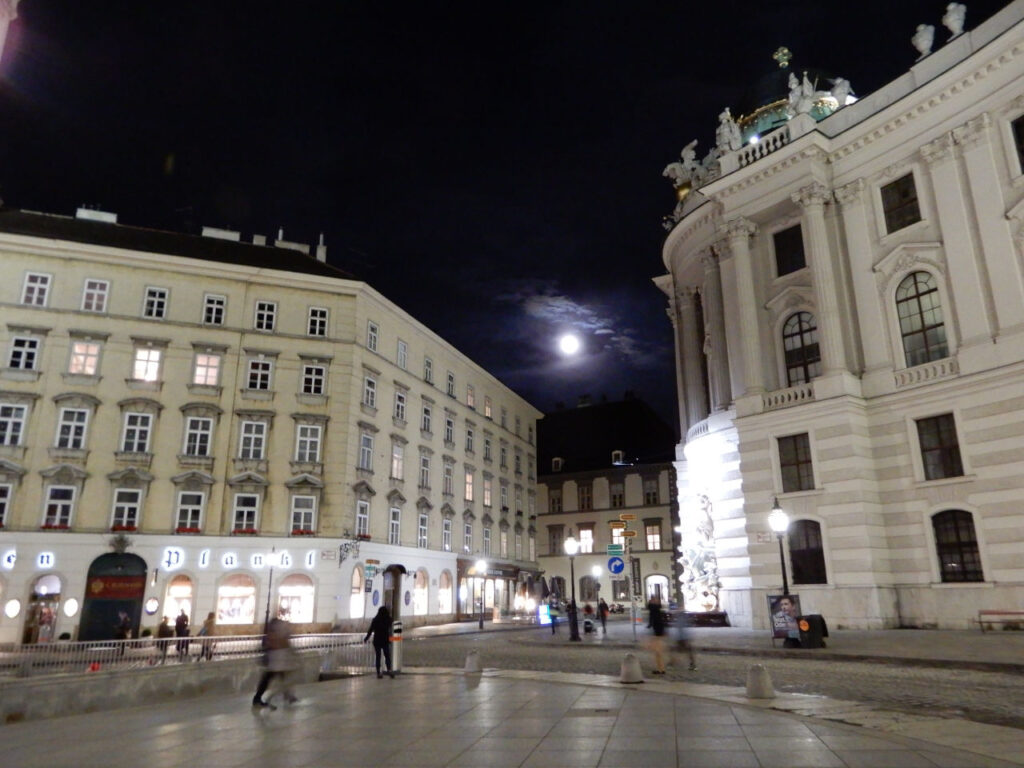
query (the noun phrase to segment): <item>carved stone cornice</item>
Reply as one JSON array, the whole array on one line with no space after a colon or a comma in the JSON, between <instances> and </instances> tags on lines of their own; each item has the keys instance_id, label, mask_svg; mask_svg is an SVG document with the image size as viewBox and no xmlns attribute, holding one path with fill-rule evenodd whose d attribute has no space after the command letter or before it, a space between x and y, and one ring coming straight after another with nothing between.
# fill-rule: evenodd
<instances>
[{"instance_id":1,"label":"carved stone cornice","mask_svg":"<svg viewBox=\"0 0 1024 768\"><path fill-rule=\"evenodd\" d=\"M921 156L930 165L949 160L953 158L956 144L952 133L947 133L924 145L920 149Z\"/></svg>"},{"instance_id":2,"label":"carved stone cornice","mask_svg":"<svg viewBox=\"0 0 1024 768\"><path fill-rule=\"evenodd\" d=\"M698 254L698 258L702 264L705 272L705 274L717 272L718 268L718 257L714 249L709 247L703 250Z\"/></svg>"},{"instance_id":3,"label":"carved stone cornice","mask_svg":"<svg viewBox=\"0 0 1024 768\"><path fill-rule=\"evenodd\" d=\"M859 178L854 181L834 190L834 196L837 202L843 206L854 205L863 202L863 192L866 186L864 178Z\"/></svg>"},{"instance_id":4,"label":"carved stone cornice","mask_svg":"<svg viewBox=\"0 0 1024 768\"><path fill-rule=\"evenodd\" d=\"M724 234L731 240L737 240L751 237L756 233L757 229L756 225L747 219L742 217L738 217L728 221L721 225L720 231Z\"/></svg>"},{"instance_id":5,"label":"carved stone cornice","mask_svg":"<svg viewBox=\"0 0 1024 768\"><path fill-rule=\"evenodd\" d=\"M953 136L958 144L967 149L975 147L990 140L990 132L992 121L990 113L984 112L953 131Z\"/></svg>"},{"instance_id":6,"label":"carved stone cornice","mask_svg":"<svg viewBox=\"0 0 1024 768\"><path fill-rule=\"evenodd\" d=\"M790 196L793 202L805 208L812 206L822 206L829 202L833 199L831 190L825 185L818 182L814 182L801 188Z\"/></svg>"}]
</instances>

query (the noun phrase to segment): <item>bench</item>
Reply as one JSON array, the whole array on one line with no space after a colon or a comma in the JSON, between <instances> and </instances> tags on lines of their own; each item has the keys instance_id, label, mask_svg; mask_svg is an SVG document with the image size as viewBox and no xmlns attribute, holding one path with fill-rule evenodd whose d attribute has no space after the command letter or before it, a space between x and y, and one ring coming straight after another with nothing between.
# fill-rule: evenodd
<instances>
[{"instance_id":1,"label":"bench","mask_svg":"<svg viewBox=\"0 0 1024 768\"><path fill-rule=\"evenodd\" d=\"M995 625L1003 625L1003 628L1024 629L1024 611L996 610L979 610L978 615L977 622L983 632L993 629Z\"/></svg>"}]
</instances>

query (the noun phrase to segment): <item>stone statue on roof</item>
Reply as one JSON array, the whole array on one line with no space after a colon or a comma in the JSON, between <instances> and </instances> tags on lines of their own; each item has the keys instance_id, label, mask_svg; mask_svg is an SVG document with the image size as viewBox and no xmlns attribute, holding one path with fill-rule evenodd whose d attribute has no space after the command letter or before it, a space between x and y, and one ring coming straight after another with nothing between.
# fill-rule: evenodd
<instances>
[{"instance_id":1,"label":"stone statue on roof","mask_svg":"<svg viewBox=\"0 0 1024 768\"><path fill-rule=\"evenodd\" d=\"M852 93L852 87L850 83L847 79L840 77L832 79L831 94L838 104L837 108L841 108L845 106L848 98Z\"/></svg>"},{"instance_id":2,"label":"stone statue on roof","mask_svg":"<svg viewBox=\"0 0 1024 768\"><path fill-rule=\"evenodd\" d=\"M693 181L699 170L699 166L696 160L696 150L697 140L693 140L681 150L681 161L671 163L665 167L662 175L670 179L677 188Z\"/></svg>"},{"instance_id":3,"label":"stone statue on roof","mask_svg":"<svg viewBox=\"0 0 1024 768\"><path fill-rule=\"evenodd\" d=\"M946 7L946 13L942 18L942 22L951 33L951 39L959 35L963 32L964 24L966 13L966 6L961 3L951 2Z\"/></svg>"},{"instance_id":4,"label":"stone statue on roof","mask_svg":"<svg viewBox=\"0 0 1024 768\"><path fill-rule=\"evenodd\" d=\"M916 50L919 52L919 59L926 57L931 53L934 37L935 28L931 25L919 24L911 41Z\"/></svg>"},{"instance_id":5,"label":"stone statue on roof","mask_svg":"<svg viewBox=\"0 0 1024 768\"><path fill-rule=\"evenodd\" d=\"M720 155L731 151L735 151L741 148L742 144L740 129L731 115L730 110L727 106L719 115L720 124L716 130L716 144Z\"/></svg>"}]
</instances>

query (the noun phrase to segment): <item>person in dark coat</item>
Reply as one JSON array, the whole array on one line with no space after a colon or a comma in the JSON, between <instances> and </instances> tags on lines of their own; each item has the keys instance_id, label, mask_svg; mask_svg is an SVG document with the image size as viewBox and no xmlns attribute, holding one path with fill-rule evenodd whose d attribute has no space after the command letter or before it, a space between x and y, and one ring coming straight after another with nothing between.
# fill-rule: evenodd
<instances>
[{"instance_id":1,"label":"person in dark coat","mask_svg":"<svg viewBox=\"0 0 1024 768\"><path fill-rule=\"evenodd\" d=\"M598 612L601 623L603 633L606 634L607 630L606 624L609 611L609 607L605 600L601 598L598 605Z\"/></svg>"},{"instance_id":2,"label":"person in dark coat","mask_svg":"<svg viewBox=\"0 0 1024 768\"><path fill-rule=\"evenodd\" d=\"M381 665L381 655L385 658L387 671L391 679L395 677L392 667L392 659L390 638L392 629L392 617L385 606L381 606L372 621L363 642L366 643L372 635L375 654L375 665L378 678L382 678Z\"/></svg>"},{"instance_id":3,"label":"person in dark coat","mask_svg":"<svg viewBox=\"0 0 1024 768\"><path fill-rule=\"evenodd\" d=\"M164 616L159 625L157 631L157 645L160 655L160 663L163 664L166 660L170 639L174 635L174 631L169 622L169 617Z\"/></svg>"},{"instance_id":4,"label":"person in dark coat","mask_svg":"<svg viewBox=\"0 0 1024 768\"><path fill-rule=\"evenodd\" d=\"M189 644L189 618L183 608L175 620L175 634L178 639L176 645L176 650L180 660L188 660Z\"/></svg>"},{"instance_id":5,"label":"person in dark coat","mask_svg":"<svg viewBox=\"0 0 1024 768\"><path fill-rule=\"evenodd\" d=\"M666 622L659 598L655 595L650 601L648 606L649 616L648 628L652 629L652 635L650 646L654 659L654 674L665 674L664 651L664 637L666 633Z\"/></svg>"}]
</instances>

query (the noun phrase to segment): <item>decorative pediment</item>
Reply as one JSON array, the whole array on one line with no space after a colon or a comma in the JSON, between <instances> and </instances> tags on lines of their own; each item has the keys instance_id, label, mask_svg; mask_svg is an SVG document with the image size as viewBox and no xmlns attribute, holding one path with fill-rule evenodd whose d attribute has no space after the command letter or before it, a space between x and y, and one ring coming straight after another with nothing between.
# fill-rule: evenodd
<instances>
[{"instance_id":1,"label":"decorative pediment","mask_svg":"<svg viewBox=\"0 0 1024 768\"><path fill-rule=\"evenodd\" d=\"M12 462L0 458L0 478L9 480L16 477L19 478L26 474L27 470Z\"/></svg>"},{"instance_id":2,"label":"decorative pediment","mask_svg":"<svg viewBox=\"0 0 1024 768\"><path fill-rule=\"evenodd\" d=\"M89 476L87 472L78 467L68 464L59 464L39 471L40 475L45 478L54 482L68 484L84 481Z\"/></svg>"},{"instance_id":3,"label":"decorative pediment","mask_svg":"<svg viewBox=\"0 0 1024 768\"><path fill-rule=\"evenodd\" d=\"M200 417L218 418L223 414L223 410L219 407L211 403L197 402L190 402L181 406L179 410L184 414Z\"/></svg>"},{"instance_id":4,"label":"decorative pediment","mask_svg":"<svg viewBox=\"0 0 1024 768\"><path fill-rule=\"evenodd\" d=\"M422 496L417 500L416 505L417 509L424 511L429 511L433 509L433 506L427 497Z\"/></svg>"},{"instance_id":5,"label":"decorative pediment","mask_svg":"<svg viewBox=\"0 0 1024 768\"><path fill-rule=\"evenodd\" d=\"M918 242L902 244L896 247L873 266L873 270L878 277L880 285L884 286L890 282L895 275L901 275L917 267L928 266L942 274L945 273L945 258L942 244L938 242Z\"/></svg>"},{"instance_id":6,"label":"decorative pediment","mask_svg":"<svg viewBox=\"0 0 1024 768\"><path fill-rule=\"evenodd\" d=\"M53 402L62 405L67 405L96 408L101 404L100 400L91 394L75 392L57 394L53 398Z\"/></svg>"},{"instance_id":7,"label":"decorative pediment","mask_svg":"<svg viewBox=\"0 0 1024 768\"><path fill-rule=\"evenodd\" d=\"M491 517L489 513L484 513L481 519L482 525L486 527L492 526L494 521L492 517Z\"/></svg>"},{"instance_id":8,"label":"decorative pediment","mask_svg":"<svg viewBox=\"0 0 1024 768\"><path fill-rule=\"evenodd\" d=\"M288 488L315 488L320 489L324 488L324 483L319 479L313 475L306 473L302 473L284 482L284 485Z\"/></svg>"},{"instance_id":9,"label":"decorative pediment","mask_svg":"<svg viewBox=\"0 0 1024 768\"><path fill-rule=\"evenodd\" d=\"M148 485L155 478L152 474L145 470L140 469L136 467L129 467L122 470L113 472L107 475L107 478L113 482L131 487L136 486Z\"/></svg>"},{"instance_id":10,"label":"decorative pediment","mask_svg":"<svg viewBox=\"0 0 1024 768\"><path fill-rule=\"evenodd\" d=\"M476 517L471 509L466 509L463 513L463 520L467 522L475 521Z\"/></svg>"},{"instance_id":11,"label":"decorative pediment","mask_svg":"<svg viewBox=\"0 0 1024 768\"><path fill-rule=\"evenodd\" d=\"M448 519L452 519L455 515L455 511L450 504L446 503L441 507L441 514L444 518Z\"/></svg>"},{"instance_id":12,"label":"decorative pediment","mask_svg":"<svg viewBox=\"0 0 1024 768\"><path fill-rule=\"evenodd\" d=\"M535 525L531 523L528 527L527 531L530 535L534 535L535 534L537 529L536 529Z\"/></svg>"},{"instance_id":13,"label":"decorative pediment","mask_svg":"<svg viewBox=\"0 0 1024 768\"><path fill-rule=\"evenodd\" d=\"M506 531L511 527L507 520L503 519L499 523L499 527L501 531Z\"/></svg>"},{"instance_id":14,"label":"decorative pediment","mask_svg":"<svg viewBox=\"0 0 1024 768\"><path fill-rule=\"evenodd\" d=\"M402 493L397 489L391 489L386 497L391 505L400 505L406 503L406 499Z\"/></svg>"},{"instance_id":15,"label":"decorative pediment","mask_svg":"<svg viewBox=\"0 0 1024 768\"><path fill-rule=\"evenodd\" d=\"M244 472L227 480L227 484L232 487L241 486L254 486L265 487L269 485L268 481L262 476L253 472Z\"/></svg>"},{"instance_id":16,"label":"decorative pediment","mask_svg":"<svg viewBox=\"0 0 1024 768\"><path fill-rule=\"evenodd\" d=\"M293 413L289 416L296 422L306 424L319 424L324 425L330 420L329 416L324 414L302 413Z\"/></svg>"},{"instance_id":17,"label":"decorative pediment","mask_svg":"<svg viewBox=\"0 0 1024 768\"><path fill-rule=\"evenodd\" d=\"M135 397L122 400L117 403L118 407L123 411L135 411L139 412L159 414L164 406L159 402L150 398Z\"/></svg>"},{"instance_id":18,"label":"decorative pediment","mask_svg":"<svg viewBox=\"0 0 1024 768\"><path fill-rule=\"evenodd\" d=\"M766 303L765 307L773 316L777 317L795 310L802 309L813 311L815 305L812 287L790 285L785 288Z\"/></svg>"},{"instance_id":19,"label":"decorative pediment","mask_svg":"<svg viewBox=\"0 0 1024 768\"><path fill-rule=\"evenodd\" d=\"M514 527L514 529L515 533L519 534L523 532L523 527L521 523L517 522Z\"/></svg>"},{"instance_id":20,"label":"decorative pediment","mask_svg":"<svg viewBox=\"0 0 1024 768\"><path fill-rule=\"evenodd\" d=\"M262 409L236 409L235 414L238 418L246 420L272 424L274 418L276 414L274 411Z\"/></svg>"},{"instance_id":21,"label":"decorative pediment","mask_svg":"<svg viewBox=\"0 0 1024 768\"><path fill-rule=\"evenodd\" d=\"M209 474L197 471L189 471L172 477L171 480L176 486L180 486L185 490L198 490L205 486L209 486L215 484L215 479Z\"/></svg>"},{"instance_id":22,"label":"decorative pediment","mask_svg":"<svg viewBox=\"0 0 1024 768\"><path fill-rule=\"evenodd\" d=\"M363 479L352 485L353 490L358 497L375 496L376 492L370 484Z\"/></svg>"}]
</instances>

